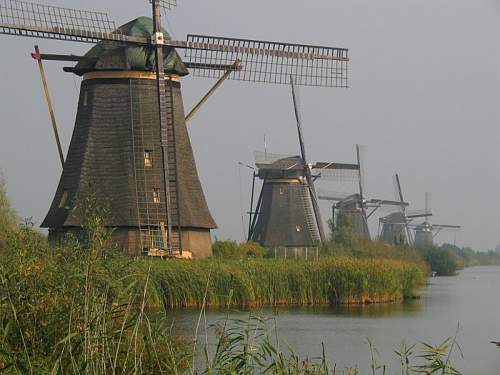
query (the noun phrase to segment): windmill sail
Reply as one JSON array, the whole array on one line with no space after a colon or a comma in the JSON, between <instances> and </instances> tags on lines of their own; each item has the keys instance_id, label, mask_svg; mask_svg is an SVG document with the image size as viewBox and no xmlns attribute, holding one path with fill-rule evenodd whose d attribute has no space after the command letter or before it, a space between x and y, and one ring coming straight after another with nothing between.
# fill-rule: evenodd
<instances>
[{"instance_id":1,"label":"windmill sail","mask_svg":"<svg viewBox=\"0 0 500 375\"><path fill-rule=\"evenodd\" d=\"M241 61L241 68L234 71L228 78L236 80L282 84L290 84L290 77L294 78L296 85L331 87L347 87L348 58L348 49L340 48L222 37L198 35L188 35L187 41L164 40L160 42L166 47L185 49L185 62L192 67L195 76L215 78L220 78L228 66L232 66L237 59ZM106 13L58 7L17 0L0 0L0 33L19 36L35 37L93 43L100 41L110 41L148 45L152 43L150 39L143 37L134 37L120 33L115 27L115 23ZM176 5L171 1L162 1L163 5Z\"/></svg>"},{"instance_id":2,"label":"windmill sail","mask_svg":"<svg viewBox=\"0 0 500 375\"><path fill-rule=\"evenodd\" d=\"M189 63L199 67L199 69L194 69L194 75L204 77L218 78L223 74L219 71L205 68L210 66L225 65L231 64L237 59L241 60L242 69L232 74L229 79L280 84L291 84L293 79L293 83L297 85L329 87L347 87L347 64L349 60L347 49L265 41L246 39L240 39L198 35L188 35L188 41L181 46L186 48L185 60Z\"/></svg>"}]
</instances>

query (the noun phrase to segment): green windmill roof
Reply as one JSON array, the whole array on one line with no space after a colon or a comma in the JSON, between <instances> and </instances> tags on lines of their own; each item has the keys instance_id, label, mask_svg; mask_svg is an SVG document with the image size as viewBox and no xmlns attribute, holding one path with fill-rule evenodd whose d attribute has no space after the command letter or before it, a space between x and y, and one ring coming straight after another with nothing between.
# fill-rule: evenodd
<instances>
[{"instance_id":1,"label":"green windmill roof","mask_svg":"<svg viewBox=\"0 0 500 375\"><path fill-rule=\"evenodd\" d=\"M76 75L82 75L87 72L93 71L120 70L154 71L155 61L155 54L153 49L149 46L134 45L117 42L102 41L97 44L85 54L86 59L79 62L72 70ZM119 27L118 31L125 35L139 37L150 38L153 32L153 22L151 18L147 17L139 17ZM188 70L175 50L170 47L164 47L164 66L166 72L183 76L189 74ZM164 36L167 40L171 40L169 34L163 29Z\"/></svg>"}]
</instances>

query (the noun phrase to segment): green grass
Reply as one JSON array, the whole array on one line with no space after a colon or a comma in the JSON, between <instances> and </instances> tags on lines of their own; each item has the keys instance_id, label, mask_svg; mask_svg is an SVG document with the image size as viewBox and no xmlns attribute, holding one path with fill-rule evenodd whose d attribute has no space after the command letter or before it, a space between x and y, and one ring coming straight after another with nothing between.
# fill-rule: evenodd
<instances>
[{"instance_id":1,"label":"green grass","mask_svg":"<svg viewBox=\"0 0 500 375\"><path fill-rule=\"evenodd\" d=\"M252 259L237 261L218 260L190 261L156 261L153 266L151 277L157 289L162 304L169 308L190 307L201 307L204 302L207 306L216 307L232 306L241 307L251 307L267 305L318 305L373 302L394 302L413 295L426 279L426 267L421 263L382 259L360 259L344 256L342 257L323 257L316 260ZM132 267L140 272L145 272L146 263L138 262Z\"/></svg>"}]
</instances>

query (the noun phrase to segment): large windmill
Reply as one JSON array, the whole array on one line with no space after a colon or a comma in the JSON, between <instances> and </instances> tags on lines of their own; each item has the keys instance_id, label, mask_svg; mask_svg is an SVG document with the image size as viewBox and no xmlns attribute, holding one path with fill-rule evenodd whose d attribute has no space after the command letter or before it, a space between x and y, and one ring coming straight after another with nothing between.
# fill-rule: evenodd
<instances>
[{"instance_id":1,"label":"large windmill","mask_svg":"<svg viewBox=\"0 0 500 375\"><path fill-rule=\"evenodd\" d=\"M137 254L143 252L150 255L181 256L189 251L196 257L209 256L211 249L210 230L216 227L208 209L198 176L191 146L185 124L180 78L190 70L197 76L219 78L217 85L225 78L255 82L287 84L292 76L298 85L347 87L348 49L198 35L188 35L186 40L172 40L161 26L161 11L176 5L176 0L151 0L153 18L140 17L118 28L106 13L57 7L17 0L0 0L0 34L91 43L98 43L84 56L35 54L37 60L77 61L76 66L64 70L83 76L75 126L66 160L60 155L64 167L54 200L42 226L49 228L49 238L52 243L61 241L69 231L81 235L82 219L75 209L82 198L91 193L110 208L110 217L105 224L114 229L113 235L130 253ZM184 60L176 52L181 49L185 51Z\"/></svg>"},{"instance_id":2,"label":"large windmill","mask_svg":"<svg viewBox=\"0 0 500 375\"><path fill-rule=\"evenodd\" d=\"M427 207L423 210L407 210L407 205L401 205L398 210L378 219L381 227L379 239L388 244L393 245L403 245L405 244L412 245L413 241L410 228L413 220L424 217L425 218L432 216L431 210ZM404 203L403 193L400 181L399 175L395 173L394 178L395 197L401 202Z\"/></svg>"},{"instance_id":3,"label":"large windmill","mask_svg":"<svg viewBox=\"0 0 500 375\"><path fill-rule=\"evenodd\" d=\"M324 200L332 202L332 218L333 230L335 230L336 224L336 219L339 215L343 216L352 227L353 232L357 238L369 240L371 238L368 223L369 218L379 209L389 206L394 206L403 207L408 206L408 203L401 201L396 201L380 199L367 199L365 195L363 165L360 146L356 144L356 150L358 170L358 193L351 194L347 196L340 196L326 192L322 192L319 196L319 200Z\"/></svg>"},{"instance_id":4,"label":"large windmill","mask_svg":"<svg viewBox=\"0 0 500 375\"><path fill-rule=\"evenodd\" d=\"M293 77L291 80L292 96L300 149L300 156L273 155L266 153L256 153L256 165L258 172L254 174L252 189L252 195L257 177L263 181L261 191L254 212L253 205L253 195L251 201L249 230L248 239L259 243L266 247L297 248L313 248L325 242L325 236L320 213L314 181L318 178L326 177L330 178L337 174L356 173L359 165L328 162L318 162L310 164L306 155L306 149L303 138L302 127Z\"/></svg>"}]
</instances>

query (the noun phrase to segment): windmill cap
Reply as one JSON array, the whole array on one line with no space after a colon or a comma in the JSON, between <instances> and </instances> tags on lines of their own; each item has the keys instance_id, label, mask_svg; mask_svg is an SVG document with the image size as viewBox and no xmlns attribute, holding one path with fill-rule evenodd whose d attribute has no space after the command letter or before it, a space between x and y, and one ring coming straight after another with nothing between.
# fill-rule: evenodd
<instances>
[{"instance_id":1,"label":"windmill cap","mask_svg":"<svg viewBox=\"0 0 500 375\"><path fill-rule=\"evenodd\" d=\"M85 54L85 58L81 61L73 68L68 70L80 76L88 72L95 71L146 71L151 72L155 70L155 53L151 46L143 45L124 44L119 42L103 41L98 43ZM150 38L153 33L153 20L148 17L139 17L119 27L116 32L128 36ZM189 74L188 70L177 53L176 50L170 47L164 47L164 66L166 73L182 76ZM162 29L166 40L172 40L166 30Z\"/></svg>"}]
</instances>

